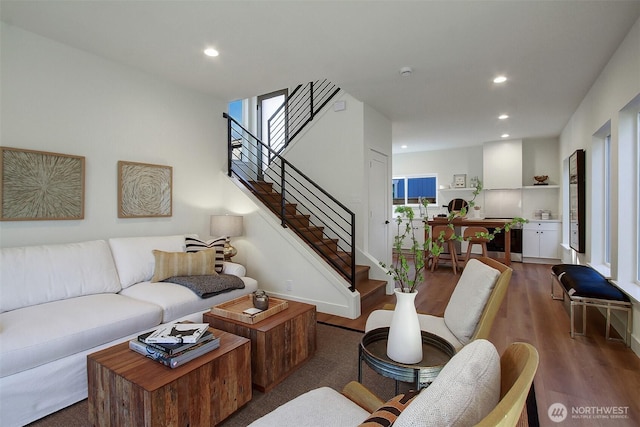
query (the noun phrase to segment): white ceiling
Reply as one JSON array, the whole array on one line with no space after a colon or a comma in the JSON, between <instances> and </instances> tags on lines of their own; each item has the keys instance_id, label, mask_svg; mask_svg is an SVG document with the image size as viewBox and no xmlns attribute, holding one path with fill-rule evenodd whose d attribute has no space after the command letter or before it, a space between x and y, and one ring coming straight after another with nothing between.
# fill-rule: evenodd
<instances>
[{"instance_id":1,"label":"white ceiling","mask_svg":"<svg viewBox=\"0 0 640 427\"><path fill-rule=\"evenodd\" d=\"M0 17L4 22L229 101L253 96L317 79L328 78L393 121L394 152L462 147L498 140L505 131L513 138L540 138L557 136L640 14L640 0L498 1L310 1L211 1L118 1L114 0L74 1L0 1ZM219 58L205 58L201 50L212 45L220 51ZM510 81L499 87L491 83L494 75L505 73ZM398 72L404 66L413 67L413 76L404 79ZM505 122L496 119L501 112L511 115Z\"/></svg>"}]
</instances>

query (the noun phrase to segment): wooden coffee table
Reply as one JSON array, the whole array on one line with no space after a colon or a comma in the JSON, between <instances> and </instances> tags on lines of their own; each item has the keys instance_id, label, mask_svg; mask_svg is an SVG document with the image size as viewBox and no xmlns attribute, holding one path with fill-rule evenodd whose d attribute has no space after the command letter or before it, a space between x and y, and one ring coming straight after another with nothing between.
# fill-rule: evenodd
<instances>
[{"instance_id":1,"label":"wooden coffee table","mask_svg":"<svg viewBox=\"0 0 640 427\"><path fill-rule=\"evenodd\" d=\"M214 426L251 400L250 355L250 340L220 330L210 329L215 335L220 337L220 347L181 366L172 369L130 350L125 342L87 356L89 422L93 426Z\"/></svg>"},{"instance_id":2,"label":"wooden coffee table","mask_svg":"<svg viewBox=\"0 0 640 427\"><path fill-rule=\"evenodd\" d=\"M203 323L209 323L212 327L251 339L251 368L254 388L266 393L283 380L294 370L314 355L316 348L316 306L293 301L288 301L289 307L255 324L245 323L208 312L203 314Z\"/></svg>"}]
</instances>

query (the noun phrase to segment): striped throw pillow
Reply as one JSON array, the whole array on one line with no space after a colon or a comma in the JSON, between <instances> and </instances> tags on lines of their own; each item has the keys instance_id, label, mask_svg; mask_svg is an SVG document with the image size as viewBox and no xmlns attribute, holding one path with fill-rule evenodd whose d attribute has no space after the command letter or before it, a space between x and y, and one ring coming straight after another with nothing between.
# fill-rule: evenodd
<instances>
[{"instance_id":1,"label":"striped throw pillow","mask_svg":"<svg viewBox=\"0 0 640 427\"><path fill-rule=\"evenodd\" d=\"M151 280L153 282L159 282L173 276L188 276L211 275L216 274L215 267L215 250L210 249L200 251L196 253L176 252L167 252L156 250L152 250L155 260L154 274Z\"/></svg>"},{"instance_id":2,"label":"striped throw pillow","mask_svg":"<svg viewBox=\"0 0 640 427\"><path fill-rule=\"evenodd\" d=\"M411 402L419 393L415 391L409 391L406 393L397 395L386 402L368 417L364 422L359 425L359 427L387 427L392 426L395 421L400 414Z\"/></svg>"},{"instance_id":3,"label":"striped throw pillow","mask_svg":"<svg viewBox=\"0 0 640 427\"><path fill-rule=\"evenodd\" d=\"M215 249L215 272L220 273L223 271L224 249L226 241L226 237L222 236L210 240L204 241L194 237L185 237L186 253L193 253L208 249Z\"/></svg>"}]
</instances>

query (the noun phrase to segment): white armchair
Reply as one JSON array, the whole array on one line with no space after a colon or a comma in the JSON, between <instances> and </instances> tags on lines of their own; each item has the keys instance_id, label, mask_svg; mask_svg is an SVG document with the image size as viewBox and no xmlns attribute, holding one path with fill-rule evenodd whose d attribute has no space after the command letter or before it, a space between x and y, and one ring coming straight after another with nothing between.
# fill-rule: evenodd
<instances>
[{"instance_id":1,"label":"white armchair","mask_svg":"<svg viewBox=\"0 0 640 427\"><path fill-rule=\"evenodd\" d=\"M479 339L466 346L450 360L433 383L416 395L400 395L384 402L359 383L350 381L341 393L326 387L315 389L297 397L252 423L249 427L307 427L377 425L364 423L368 420L385 419L397 427L422 426L515 426L521 413L538 365L538 353L534 347L525 343L512 343L500 358L494 346L488 341Z\"/></svg>"},{"instance_id":2,"label":"white armchair","mask_svg":"<svg viewBox=\"0 0 640 427\"><path fill-rule=\"evenodd\" d=\"M473 340L480 338L488 339L493 322L506 293L513 270L509 267L490 258L482 257L475 259L471 259L465 267L442 317L425 314L418 314L421 329L439 336L450 342L457 351ZM389 327L393 314L392 310L374 310L367 319L364 332L383 327Z\"/></svg>"}]
</instances>

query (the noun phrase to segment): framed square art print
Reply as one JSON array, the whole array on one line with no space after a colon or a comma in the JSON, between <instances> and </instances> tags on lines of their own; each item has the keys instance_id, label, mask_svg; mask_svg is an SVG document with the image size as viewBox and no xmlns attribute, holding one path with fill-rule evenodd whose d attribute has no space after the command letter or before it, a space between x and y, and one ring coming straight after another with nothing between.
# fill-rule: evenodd
<instances>
[{"instance_id":1,"label":"framed square art print","mask_svg":"<svg viewBox=\"0 0 640 427\"><path fill-rule=\"evenodd\" d=\"M168 166L119 161L118 166L118 218L165 217L172 217L172 167Z\"/></svg>"}]
</instances>

